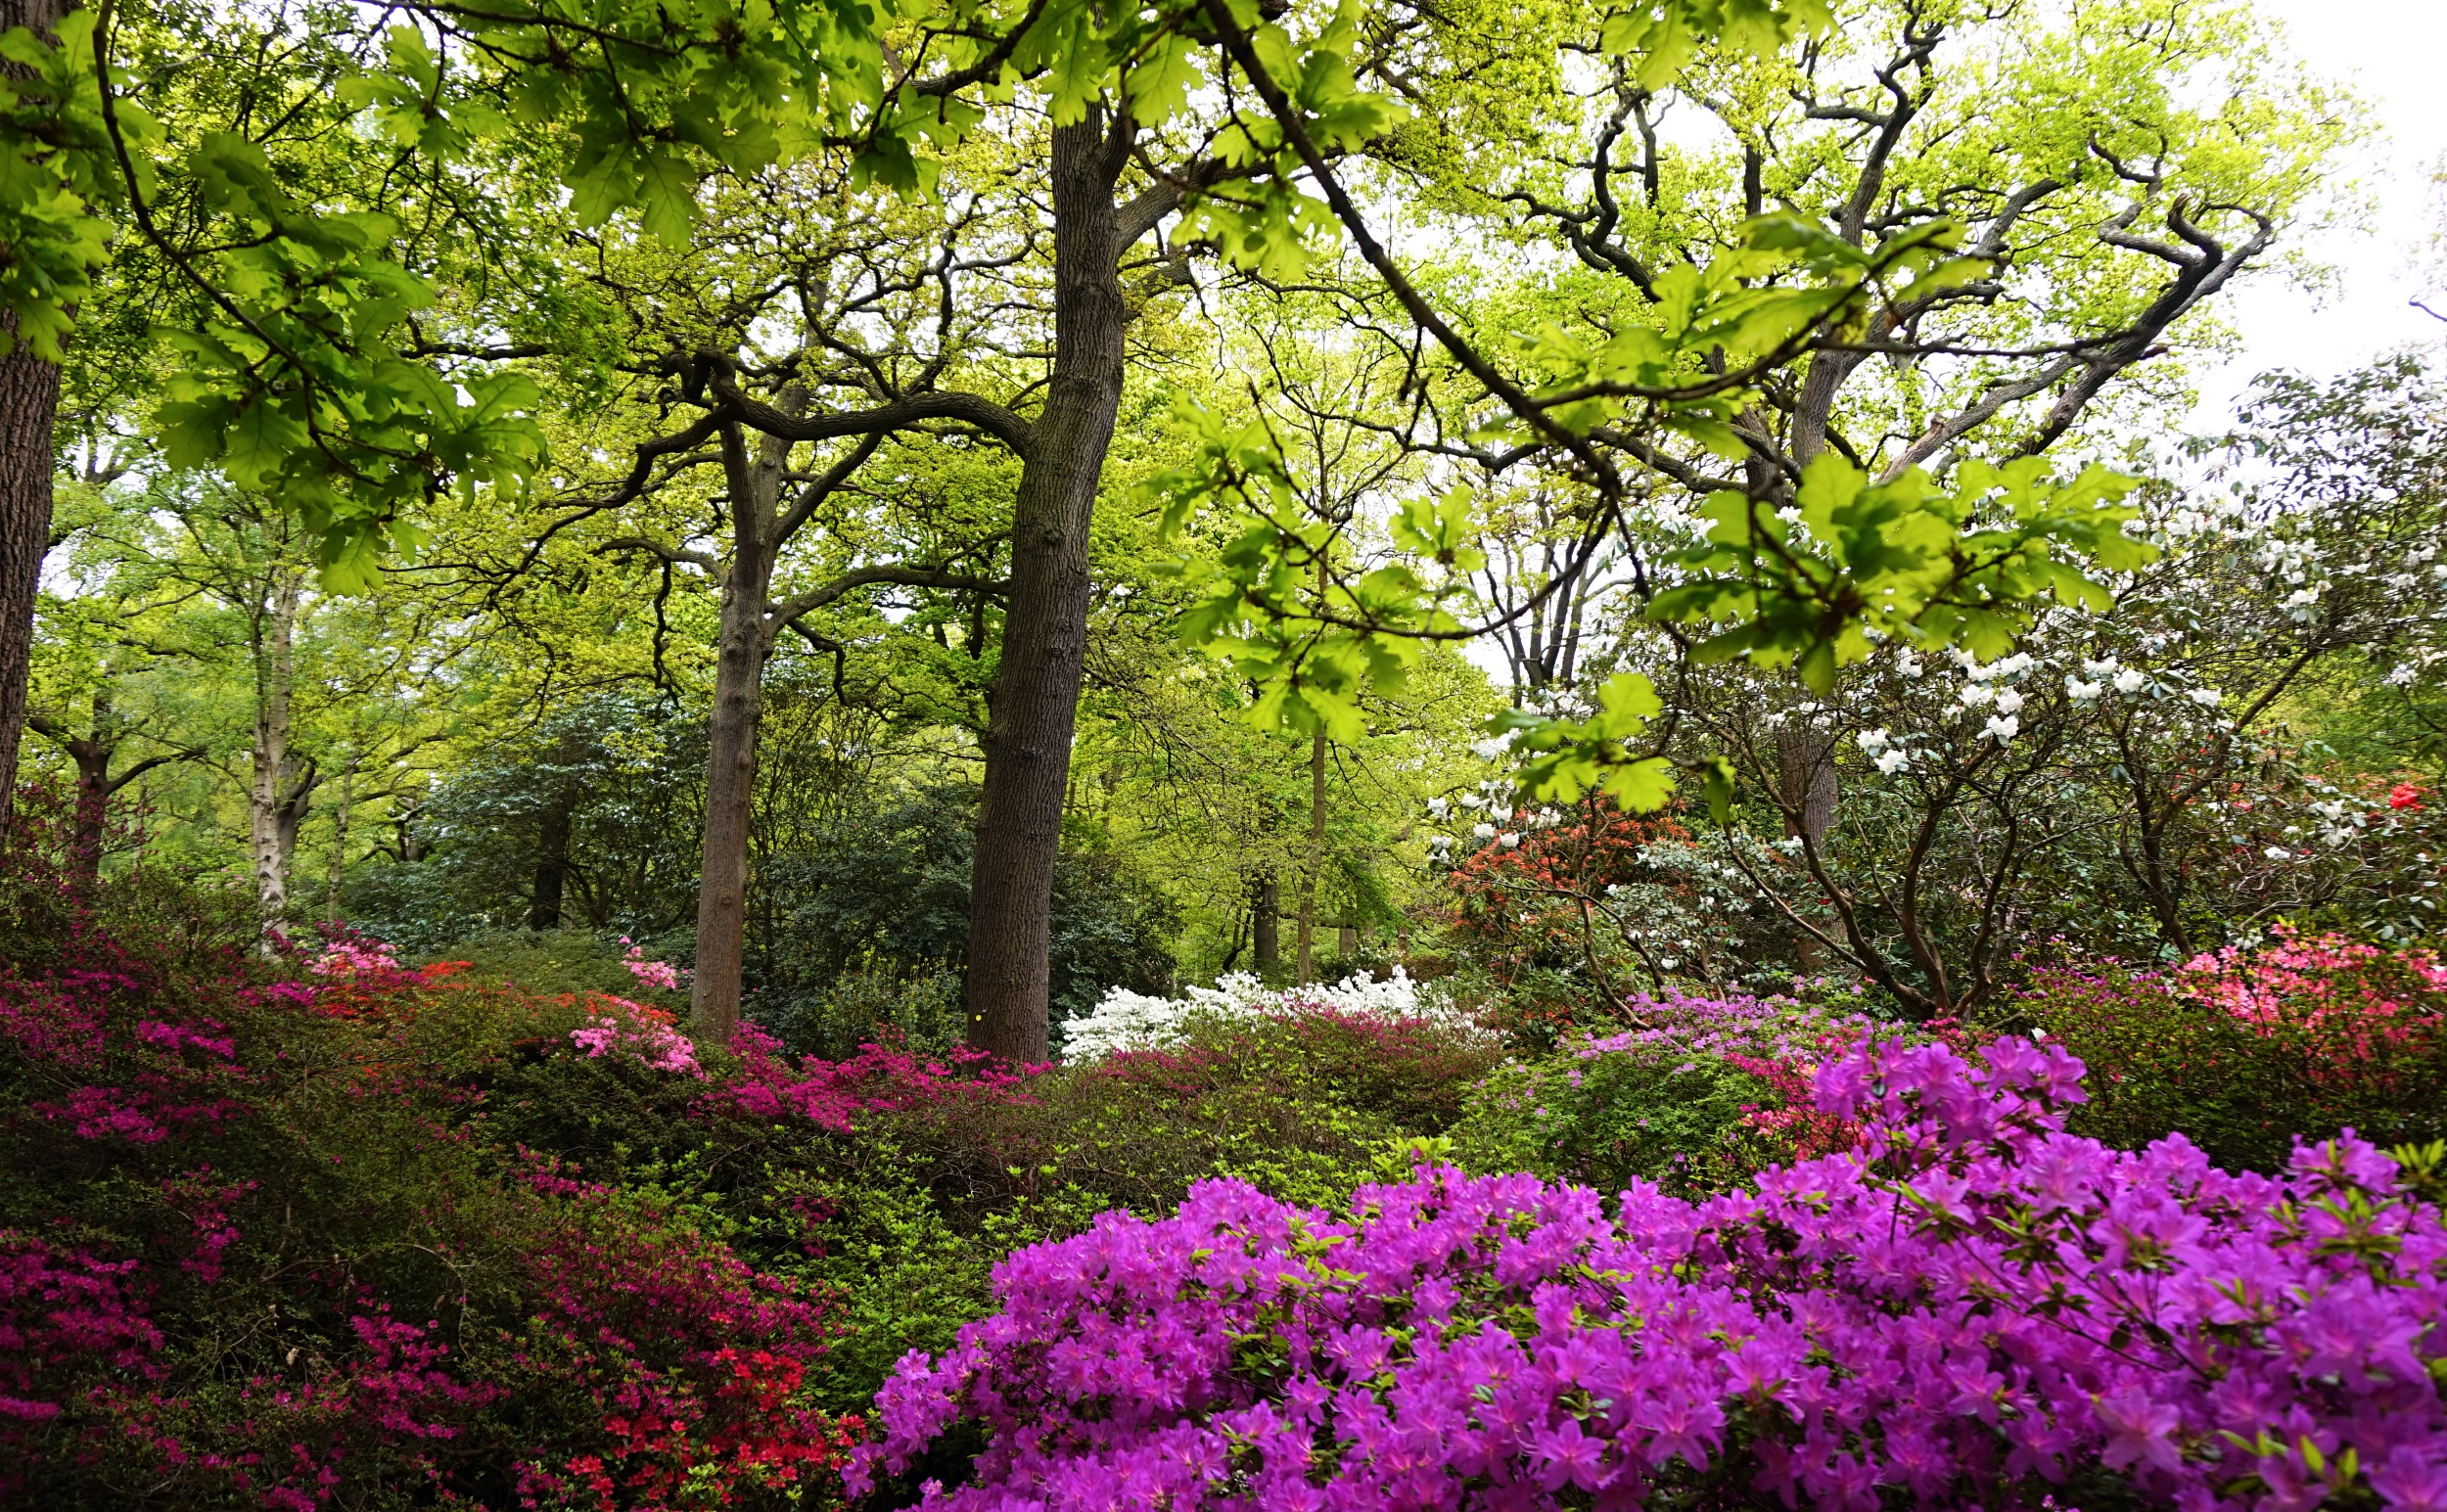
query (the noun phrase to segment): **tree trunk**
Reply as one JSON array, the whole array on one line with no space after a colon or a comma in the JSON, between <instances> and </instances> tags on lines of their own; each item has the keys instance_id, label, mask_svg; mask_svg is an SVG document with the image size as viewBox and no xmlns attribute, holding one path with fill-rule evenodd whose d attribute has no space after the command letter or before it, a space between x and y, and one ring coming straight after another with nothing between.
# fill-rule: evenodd
<instances>
[{"instance_id":1,"label":"tree trunk","mask_svg":"<svg viewBox=\"0 0 2447 1512\"><path fill-rule=\"evenodd\" d=\"M354 780L360 760L359 755L352 751L343 768L339 796L334 810L334 832L328 883L327 910L329 919L336 925L344 920L342 901L349 825L354 799Z\"/></svg>"},{"instance_id":2,"label":"tree trunk","mask_svg":"<svg viewBox=\"0 0 2447 1512\"><path fill-rule=\"evenodd\" d=\"M1043 1061L1048 1055L1050 899L1082 677L1089 597L1088 539L1095 498L1121 400L1129 311L1117 265L1121 250L1112 196L1124 159L1107 141L1103 112L1091 107L1084 122L1053 128L1051 161L1055 260L1055 357L1043 408L1034 428L1014 509L1012 565L1000 662L990 696L984 789L976 840L968 960L969 1041L978 1047L1016 1061Z\"/></svg>"},{"instance_id":3,"label":"tree trunk","mask_svg":"<svg viewBox=\"0 0 2447 1512\"><path fill-rule=\"evenodd\" d=\"M774 563L776 508L791 443L762 435L752 455L743 430L734 424L723 429L722 451L734 539L720 603L716 684L710 730L710 749L691 1014L699 1036L725 1044L737 1027L743 981L751 821L762 701L762 675L769 648L765 617Z\"/></svg>"},{"instance_id":4,"label":"tree trunk","mask_svg":"<svg viewBox=\"0 0 2447 1512\"><path fill-rule=\"evenodd\" d=\"M1321 729L1314 736L1311 756L1312 796L1309 832L1309 852L1303 876L1296 934L1296 960L1297 980L1304 985L1316 981L1314 942L1317 889L1323 862L1326 738Z\"/></svg>"},{"instance_id":5,"label":"tree trunk","mask_svg":"<svg viewBox=\"0 0 2447 1512\"><path fill-rule=\"evenodd\" d=\"M1786 813L1787 837L1805 838L1814 848L1821 848L1833 823L1837 799L1833 735L1789 721L1777 734L1779 799Z\"/></svg>"},{"instance_id":6,"label":"tree trunk","mask_svg":"<svg viewBox=\"0 0 2447 1512\"><path fill-rule=\"evenodd\" d=\"M565 797L556 799L541 814L536 864L528 925L531 931L541 932L558 929L562 921L562 904L575 804L572 799Z\"/></svg>"},{"instance_id":7,"label":"tree trunk","mask_svg":"<svg viewBox=\"0 0 2447 1512\"><path fill-rule=\"evenodd\" d=\"M1274 873L1270 869L1254 886L1253 914L1254 955L1257 972L1261 978L1269 978L1280 968L1279 923L1280 913L1279 887Z\"/></svg>"},{"instance_id":8,"label":"tree trunk","mask_svg":"<svg viewBox=\"0 0 2447 1512\"><path fill-rule=\"evenodd\" d=\"M15 344L15 320L0 312L0 322L15 348L0 358L0 821L4 821L14 798L18 758L24 728L34 612L42 564L49 549L53 499L54 433L60 387L59 367ZM21 24L48 40L68 8L60 0L0 0L0 33ZM9 64L6 72L21 77L23 70ZM10 250L0 246L0 260Z\"/></svg>"},{"instance_id":9,"label":"tree trunk","mask_svg":"<svg viewBox=\"0 0 2447 1512\"><path fill-rule=\"evenodd\" d=\"M288 780L295 629L302 584L295 571L275 566L269 593L256 625L256 710L250 793L251 845L258 907L267 939L275 932L287 909L287 848L283 845L282 814Z\"/></svg>"}]
</instances>

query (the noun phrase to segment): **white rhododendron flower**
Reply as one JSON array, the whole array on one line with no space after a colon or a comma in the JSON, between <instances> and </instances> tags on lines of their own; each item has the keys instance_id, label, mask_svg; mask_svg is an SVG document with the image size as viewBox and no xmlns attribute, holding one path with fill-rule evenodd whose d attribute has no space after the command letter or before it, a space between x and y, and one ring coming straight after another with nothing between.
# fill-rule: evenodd
<instances>
[{"instance_id":1,"label":"white rhododendron flower","mask_svg":"<svg viewBox=\"0 0 2447 1512\"><path fill-rule=\"evenodd\" d=\"M2223 695L2221 691L2213 688L2202 687L2190 690L2186 696L2193 702L2204 708L2216 708L2221 704Z\"/></svg>"},{"instance_id":2,"label":"white rhododendron flower","mask_svg":"<svg viewBox=\"0 0 2447 1512\"><path fill-rule=\"evenodd\" d=\"M1474 809L1482 805L1483 801L1479 796L1473 793L1465 793L1458 796L1458 802L1463 808Z\"/></svg>"},{"instance_id":3,"label":"white rhododendron flower","mask_svg":"<svg viewBox=\"0 0 2447 1512\"><path fill-rule=\"evenodd\" d=\"M2117 692L2128 696L2140 692L2148 682L2147 674L2136 668L2126 668L2117 672L2113 678L2113 685Z\"/></svg>"},{"instance_id":4,"label":"white rhododendron flower","mask_svg":"<svg viewBox=\"0 0 2447 1512\"><path fill-rule=\"evenodd\" d=\"M1472 834L1476 838L1482 840L1492 839L1497 832L1493 823L1481 822L1473 826Z\"/></svg>"},{"instance_id":5,"label":"white rhododendron flower","mask_svg":"<svg viewBox=\"0 0 2447 1512\"><path fill-rule=\"evenodd\" d=\"M1520 837L1517 833L1507 831L1496 836L1496 844L1502 848L1513 848L1519 845Z\"/></svg>"},{"instance_id":6,"label":"white rhododendron flower","mask_svg":"<svg viewBox=\"0 0 2447 1512\"><path fill-rule=\"evenodd\" d=\"M2067 673L2064 684L2067 695L2077 704L2087 704L2097 699L2104 690L2105 684L2100 681L2084 681Z\"/></svg>"},{"instance_id":7,"label":"white rhododendron flower","mask_svg":"<svg viewBox=\"0 0 2447 1512\"><path fill-rule=\"evenodd\" d=\"M2025 703L2023 695L2010 687L1999 691L1996 697L1996 707L2002 712L2008 714L2015 714Z\"/></svg>"},{"instance_id":8,"label":"white rhododendron flower","mask_svg":"<svg viewBox=\"0 0 2447 1512\"><path fill-rule=\"evenodd\" d=\"M1377 982L1358 974L1335 984L1269 989L1253 975L1238 972L1220 978L1214 987L1189 987L1183 999L1163 998L1117 987L1110 989L1090 1013L1063 1024L1064 1059L1075 1063L1125 1050L1159 1049L1179 1042L1193 1019L1255 1020L1320 1011L1427 1022L1457 1039L1482 1039L1484 1031L1437 986L1415 984L1398 967L1389 979Z\"/></svg>"},{"instance_id":9,"label":"white rhododendron flower","mask_svg":"<svg viewBox=\"0 0 2447 1512\"><path fill-rule=\"evenodd\" d=\"M2018 732L2019 725L2018 717L2011 715L1999 715L1988 718L1983 731L1984 736L1995 739L2001 744L2010 741Z\"/></svg>"},{"instance_id":10,"label":"white rhododendron flower","mask_svg":"<svg viewBox=\"0 0 2447 1512\"><path fill-rule=\"evenodd\" d=\"M1856 736L1856 743L1865 754L1873 756L1891 743L1891 736L1884 727L1860 731Z\"/></svg>"},{"instance_id":11,"label":"white rhododendron flower","mask_svg":"<svg viewBox=\"0 0 2447 1512\"><path fill-rule=\"evenodd\" d=\"M2264 850L2264 854L2268 859L2281 861L2292 859L2292 853L2283 847L2271 846Z\"/></svg>"},{"instance_id":12,"label":"white rhododendron flower","mask_svg":"<svg viewBox=\"0 0 2447 1512\"><path fill-rule=\"evenodd\" d=\"M1960 698L1962 705L1966 708L1978 708L1987 704L1996 696L1996 690L1982 683L1966 683L1961 691Z\"/></svg>"},{"instance_id":13,"label":"white rhododendron flower","mask_svg":"<svg viewBox=\"0 0 2447 1512\"><path fill-rule=\"evenodd\" d=\"M1492 817L1499 823L1506 823L1512 819L1514 811L1509 805L1491 807L1489 811Z\"/></svg>"},{"instance_id":14,"label":"white rhododendron flower","mask_svg":"<svg viewBox=\"0 0 2447 1512\"><path fill-rule=\"evenodd\" d=\"M1891 776L1907 768L1910 762L1910 754L1899 748L1886 750L1875 758L1875 766L1883 774Z\"/></svg>"},{"instance_id":15,"label":"white rhododendron flower","mask_svg":"<svg viewBox=\"0 0 2447 1512\"><path fill-rule=\"evenodd\" d=\"M1448 800L1440 797L1428 800L1426 807L1429 814L1438 819L1444 819L1449 812L1451 805Z\"/></svg>"}]
</instances>

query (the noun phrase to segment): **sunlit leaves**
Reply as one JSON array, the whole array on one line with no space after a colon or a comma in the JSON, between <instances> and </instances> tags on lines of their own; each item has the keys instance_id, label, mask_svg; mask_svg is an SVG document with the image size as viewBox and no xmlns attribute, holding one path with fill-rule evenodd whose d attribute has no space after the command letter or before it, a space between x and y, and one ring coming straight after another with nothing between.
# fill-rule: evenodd
<instances>
[{"instance_id":1,"label":"sunlit leaves","mask_svg":"<svg viewBox=\"0 0 2447 1512\"><path fill-rule=\"evenodd\" d=\"M58 46L50 46L21 25L0 35L0 306L15 317L14 328L0 323L0 354L22 343L46 359L57 360L75 306L91 293L91 274L105 256L112 228L94 209L114 189L91 67L92 14L73 11L60 24Z\"/></svg>"},{"instance_id":2,"label":"sunlit leaves","mask_svg":"<svg viewBox=\"0 0 2447 1512\"><path fill-rule=\"evenodd\" d=\"M1837 668L1867 657L1872 636L1906 639L1921 646L1962 645L1983 659L2003 655L2046 601L2103 607L2105 594L2087 570L2127 571L2152 559L2155 549L2123 531L2137 512L2119 503L2138 481L2093 466L2064 482L2039 458L2021 458L1999 468L1976 460L1962 463L1945 486L1917 468L1877 481L1831 452L1811 462L1792 505L1783 510L1731 491L1712 495L1701 512L1713 524L1706 542L1671 559L1686 576L1652 602L1650 613L1659 619L1717 628L1694 652L1702 663L1744 657L1760 666L1791 665L1815 692L1830 691Z\"/></svg>"},{"instance_id":3,"label":"sunlit leaves","mask_svg":"<svg viewBox=\"0 0 2447 1512\"><path fill-rule=\"evenodd\" d=\"M1831 27L1834 18L1829 0L1624 0L1605 11L1600 42L1604 52L1636 58L1635 77L1644 89L1661 89L1692 57L1698 44L1718 40L1732 49L1765 56L1798 37Z\"/></svg>"},{"instance_id":4,"label":"sunlit leaves","mask_svg":"<svg viewBox=\"0 0 2447 1512\"><path fill-rule=\"evenodd\" d=\"M1540 801L1571 804L1593 790L1602 790L1628 812L1651 812L1665 806L1675 788L1673 766L1664 756L1639 754L1633 746L1663 708L1660 699L1647 676L1626 672L1611 677L1598 691L1598 712L1584 720L1548 718L1519 710L1498 716L1498 727L1516 731L1511 749L1526 756L1515 779L1523 792Z\"/></svg>"}]
</instances>

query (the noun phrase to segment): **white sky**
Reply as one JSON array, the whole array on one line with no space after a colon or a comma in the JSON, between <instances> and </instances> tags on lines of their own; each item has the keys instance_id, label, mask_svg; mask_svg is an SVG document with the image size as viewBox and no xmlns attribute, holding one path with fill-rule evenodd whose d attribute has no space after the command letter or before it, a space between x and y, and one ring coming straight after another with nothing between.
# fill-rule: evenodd
<instances>
[{"instance_id":1,"label":"white sky","mask_svg":"<svg viewBox=\"0 0 2447 1512\"><path fill-rule=\"evenodd\" d=\"M2225 310L2245 347L2226 368L2202 376L2195 428L2211 429L2253 373L2281 367L2329 376L2390 349L2447 337L2447 327L2407 304L2423 289L2414 262L2417 245L2433 230L2436 206L2428 175L2447 156L2447 0L2255 0L2256 10L2284 23L2299 59L2316 74L2349 84L2370 103L2385 135L2349 167L2378 202L2367 223L2341 226L2296 243L2300 250L2339 271L2338 288L2317 299L2280 280L2264 278L2228 297ZM2434 272L2432 288L2447 280Z\"/></svg>"}]
</instances>

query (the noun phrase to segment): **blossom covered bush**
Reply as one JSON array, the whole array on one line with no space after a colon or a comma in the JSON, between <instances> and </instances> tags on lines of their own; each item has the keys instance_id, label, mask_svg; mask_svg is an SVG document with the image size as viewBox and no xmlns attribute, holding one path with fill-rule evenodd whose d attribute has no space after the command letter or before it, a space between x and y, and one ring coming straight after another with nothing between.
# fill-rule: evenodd
<instances>
[{"instance_id":1,"label":"blossom covered bush","mask_svg":"<svg viewBox=\"0 0 2447 1512\"><path fill-rule=\"evenodd\" d=\"M2092 1066L2092 1102L2077 1115L2076 1127L2132 1148L2171 1129L2184 1131L2223 1165L2274 1170L2287 1158L2294 1135L2321 1137L2349 1125L2385 1144L2447 1137L2447 970L2428 948L2379 946L2279 927L2263 941L2203 953L2167 970L2140 971L2113 962L2050 966L2034 972L2017 1007L2031 1022Z\"/></svg>"},{"instance_id":2,"label":"blossom covered bush","mask_svg":"<svg viewBox=\"0 0 2447 1512\"><path fill-rule=\"evenodd\" d=\"M1196 1020L1208 1019L1228 1023L1321 1014L1353 1015L1396 1022L1421 1021L1460 1037L1476 1036L1476 1025L1432 986L1415 983L1398 966L1384 981L1358 974L1333 984L1269 988L1254 975L1233 972L1221 978L1213 987L1190 986L1181 998L1159 997L1120 987L1111 988L1090 1013L1061 1025L1064 1059L1079 1062L1118 1052L1162 1049L1183 1042Z\"/></svg>"},{"instance_id":3,"label":"blossom covered bush","mask_svg":"<svg viewBox=\"0 0 2447 1512\"><path fill-rule=\"evenodd\" d=\"M881 1438L855 1452L851 1489L932 1470L958 1434L983 1435L962 1483L915 1488L930 1508L1380 1508L1797 1504L1867 1512L1896 1497L1923 1506L2161 1504L2298 1509L2326 1500L2410 1510L2447 1505L2447 1416L2432 1376L2447 1366L2447 1229L2390 1158L2351 1136L2299 1150L2283 1178L2222 1172L2179 1135L2133 1154L2065 1132L2062 1111L2081 1102L2081 1064L2058 1049L2002 1039L1975 1065L1948 1046L1870 1039L1825 1064L1814 1078L1818 1111L1860 1126L1855 1148L1761 1172L1751 1189L1687 1203L1637 1182L1610 1208L1587 1188L1423 1167L1410 1180L1362 1188L1341 1214L1270 1200L1239 1182L1207 1182L1168 1217L1105 1216L1085 1236L1013 1254L995 1274L999 1308L939 1356L911 1355L880 1397Z\"/></svg>"},{"instance_id":4,"label":"blossom covered bush","mask_svg":"<svg viewBox=\"0 0 2447 1512\"><path fill-rule=\"evenodd\" d=\"M46 870L37 849L19 847L0 875L0 926L11 945L0 970L0 1505L338 1507L462 1505L546 1508L775 1506L826 1495L857 1423L813 1390L842 1323L825 1288L743 1255L715 1216L664 1187L617 1184L501 1134L489 1094L514 1065L596 1090L623 1084L684 1102L706 1096L705 1079L629 1052L633 1035L669 1026L622 1016L602 1057L586 1053L587 1002L483 987L446 969L409 970L363 940L272 962L256 953L252 920L185 907L155 878L89 884Z\"/></svg>"},{"instance_id":5,"label":"blossom covered bush","mask_svg":"<svg viewBox=\"0 0 2447 1512\"><path fill-rule=\"evenodd\" d=\"M1641 1178L1685 1194L1721 1188L1775 1161L1827 1153L1849 1139L1849 1129L1813 1107L1809 1088L1819 1064L1875 1031L1898 1033L1896 1026L1868 1017L1852 994L1806 983L1813 996L1711 997L1678 993L1641 997L1627 1005L1632 1027L1566 1034L1547 1055L1505 1063L1470 1091L1468 1114L1454 1132L1454 1154L1469 1169L1529 1172L1611 1191Z\"/></svg>"}]
</instances>

